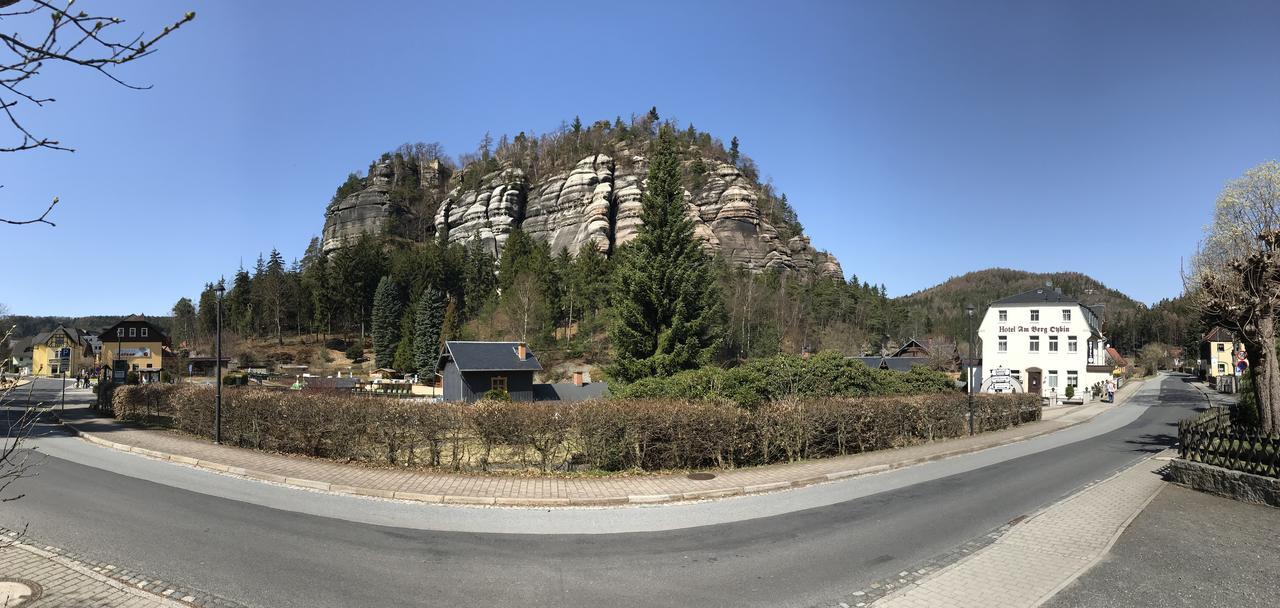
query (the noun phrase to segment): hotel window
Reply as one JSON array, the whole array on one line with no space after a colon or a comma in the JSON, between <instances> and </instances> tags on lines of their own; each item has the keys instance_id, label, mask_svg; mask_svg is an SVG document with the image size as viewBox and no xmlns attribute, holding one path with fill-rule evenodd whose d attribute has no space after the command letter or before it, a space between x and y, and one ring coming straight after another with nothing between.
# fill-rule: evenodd
<instances>
[{"instance_id":1,"label":"hotel window","mask_svg":"<svg viewBox=\"0 0 1280 608\"><path fill-rule=\"evenodd\" d=\"M1079 383L1078 372L1070 369L1067 373L1067 386L1074 387L1078 387Z\"/></svg>"},{"instance_id":2,"label":"hotel window","mask_svg":"<svg viewBox=\"0 0 1280 608\"><path fill-rule=\"evenodd\" d=\"M1034 309L1030 311L1030 320L1033 322L1038 322L1040 319L1039 310Z\"/></svg>"},{"instance_id":3,"label":"hotel window","mask_svg":"<svg viewBox=\"0 0 1280 608\"><path fill-rule=\"evenodd\" d=\"M1006 322L1008 319L1008 310L998 310L998 318L1000 322Z\"/></svg>"},{"instance_id":4,"label":"hotel window","mask_svg":"<svg viewBox=\"0 0 1280 608\"><path fill-rule=\"evenodd\" d=\"M1039 352L1040 343L1039 340L1039 336L1031 336L1029 339L1029 344L1030 352Z\"/></svg>"},{"instance_id":5,"label":"hotel window","mask_svg":"<svg viewBox=\"0 0 1280 608\"><path fill-rule=\"evenodd\" d=\"M1058 352L1059 348L1058 337L1056 336L1051 336L1048 338L1049 350L1051 352Z\"/></svg>"},{"instance_id":6,"label":"hotel window","mask_svg":"<svg viewBox=\"0 0 1280 608\"><path fill-rule=\"evenodd\" d=\"M1068 336L1068 351L1072 353L1078 352L1078 344L1076 336Z\"/></svg>"},{"instance_id":7,"label":"hotel window","mask_svg":"<svg viewBox=\"0 0 1280 608\"><path fill-rule=\"evenodd\" d=\"M1004 353L1008 351L1008 337L1003 335L998 336L998 352Z\"/></svg>"},{"instance_id":8,"label":"hotel window","mask_svg":"<svg viewBox=\"0 0 1280 608\"><path fill-rule=\"evenodd\" d=\"M1050 388L1057 388L1058 384L1058 374L1057 370L1049 370L1047 375L1046 386Z\"/></svg>"},{"instance_id":9,"label":"hotel window","mask_svg":"<svg viewBox=\"0 0 1280 608\"><path fill-rule=\"evenodd\" d=\"M491 390L496 390L507 391L507 377L498 376L491 378Z\"/></svg>"},{"instance_id":10,"label":"hotel window","mask_svg":"<svg viewBox=\"0 0 1280 608\"><path fill-rule=\"evenodd\" d=\"M1062 321L1067 322L1071 321L1071 309L1062 309Z\"/></svg>"},{"instance_id":11,"label":"hotel window","mask_svg":"<svg viewBox=\"0 0 1280 608\"><path fill-rule=\"evenodd\" d=\"M145 328L140 328L140 336L143 337L147 337L148 335L148 329L144 327Z\"/></svg>"},{"instance_id":12,"label":"hotel window","mask_svg":"<svg viewBox=\"0 0 1280 608\"><path fill-rule=\"evenodd\" d=\"M1015 369L1010 371L1010 375L1021 384L1021 379L1020 370Z\"/></svg>"},{"instance_id":13,"label":"hotel window","mask_svg":"<svg viewBox=\"0 0 1280 608\"><path fill-rule=\"evenodd\" d=\"M129 330L129 337L135 337L136 335L136 328L130 327Z\"/></svg>"}]
</instances>

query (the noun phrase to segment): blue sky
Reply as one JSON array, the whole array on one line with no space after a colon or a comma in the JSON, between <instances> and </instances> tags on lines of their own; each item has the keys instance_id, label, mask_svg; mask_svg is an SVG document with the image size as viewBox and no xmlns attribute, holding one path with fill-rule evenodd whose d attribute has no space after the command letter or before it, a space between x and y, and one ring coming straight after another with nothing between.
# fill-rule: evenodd
<instances>
[{"instance_id":1,"label":"blue sky","mask_svg":"<svg viewBox=\"0 0 1280 608\"><path fill-rule=\"evenodd\" d=\"M485 132L548 131L579 114L585 122L657 109L727 140L733 135L794 205L815 246L835 252L847 271L901 296L975 269L999 265L1035 271L1080 270L1147 303L1180 293L1179 261L1191 253L1223 184L1257 163L1280 157L1280 4L1261 2L810 2L482 3L93 2L151 32L190 9L199 16L149 58L118 72L132 82L155 85L146 92L125 90L89 73L49 68L37 85L57 103L22 115L31 129L78 148L74 154L46 151L4 155L0 208L8 217L37 213L56 194L56 226L0 227L6 259L0 301L18 314L164 314L181 296L195 297L203 284L277 246L290 259L322 228L324 206L343 176L404 141L440 141L451 154L473 149Z\"/></svg>"}]
</instances>

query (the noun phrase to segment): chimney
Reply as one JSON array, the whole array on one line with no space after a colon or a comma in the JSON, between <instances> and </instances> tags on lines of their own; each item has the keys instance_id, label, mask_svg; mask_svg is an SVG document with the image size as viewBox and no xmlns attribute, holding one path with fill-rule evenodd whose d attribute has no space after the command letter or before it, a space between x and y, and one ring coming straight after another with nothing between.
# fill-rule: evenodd
<instances>
[{"instance_id":1,"label":"chimney","mask_svg":"<svg viewBox=\"0 0 1280 608\"><path fill-rule=\"evenodd\" d=\"M574 385L579 387L583 386L584 382L584 376L582 371L575 371L573 374L573 381Z\"/></svg>"},{"instance_id":2,"label":"chimney","mask_svg":"<svg viewBox=\"0 0 1280 608\"><path fill-rule=\"evenodd\" d=\"M527 348L525 342L519 342L517 348L518 360L523 361L527 359Z\"/></svg>"}]
</instances>

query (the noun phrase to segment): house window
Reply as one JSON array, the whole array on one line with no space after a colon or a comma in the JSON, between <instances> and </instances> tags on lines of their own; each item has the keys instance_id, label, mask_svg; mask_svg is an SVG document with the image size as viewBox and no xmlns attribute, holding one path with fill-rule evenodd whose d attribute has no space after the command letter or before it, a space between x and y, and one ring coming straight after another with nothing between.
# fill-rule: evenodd
<instances>
[{"instance_id":1,"label":"house window","mask_svg":"<svg viewBox=\"0 0 1280 608\"><path fill-rule=\"evenodd\" d=\"M149 369L153 367L153 364L149 363L147 363L145 367Z\"/></svg>"},{"instance_id":2,"label":"house window","mask_svg":"<svg viewBox=\"0 0 1280 608\"><path fill-rule=\"evenodd\" d=\"M491 378L491 383L490 390L496 390L507 391L507 377L503 376L496 376Z\"/></svg>"},{"instance_id":3,"label":"house window","mask_svg":"<svg viewBox=\"0 0 1280 608\"><path fill-rule=\"evenodd\" d=\"M124 328L117 328L117 336L119 337L123 337L124 335Z\"/></svg>"},{"instance_id":4,"label":"house window","mask_svg":"<svg viewBox=\"0 0 1280 608\"><path fill-rule=\"evenodd\" d=\"M1030 352L1039 352L1040 348L1039 336L1032 336L1028 339L1030 340L1029 344Z\"/></svg>"},{"instance_id":5,"label":"house window","mask_svg":"<svg viewBox=\"0 0 1280 608\"><path fill-rule=\"evenodd\" d=\"M1070 369L1067 373L1067 386L1072 387L1078 387L1079 383L1078 372Z\"/></svg>"},{"instance_id":6,"label":"house window","mask_svg":"<svg viewBox=\"0 0 1280 608\"><path fill-rule=\"evenodd\" d=\"M1218 343L1217 346L1217 351L1220 352L1225 352L1225 344L1223 343Z\"/></svg>"},{"instance_id":7,"label":"house window","mask_svg":"<svg viewBox=\"0 0 1280 608\"><path fill-rule=\"evenodd\" d=\"M135 337L136 335L136 329L138 328L130 327L129 330L129 337Z\"/></svg>"},{"instance_id":8,"label":"house window","mask_svg":"<svg viewBox=\"0 0 1280 608\"><path fill-rule=\"evenodd\" d=\"M145 328L140 328L140 336L143 337L147 337L148 335L148 328L143 327Z\"/></svg>"},{"instance_id":9,"label":"house window","mask_svg":"<svg viewBox=\"0 0 1280 608\"><path fill-rule=\"evenodd\" d=\"M998 352L1004 353L1008 351L1008 337L1003 335L998 336Z\"/></svg>"},{"instance_id":10,"label":"house window","mask_svg":"<svg viewBox=\"0 0 1280 608\"><path fill-rule=\"evenodd\" d=\"M1058 352L1059 348L1058 336L1051 336L1048 338L1049 352Z\"/></svg>"},{"instance_id":11,"label":"house window","mask_svg":"<svg viewBox=\"0 0 1280 608\"><path fill-rule=\"evenodd\" d=\"M1039 310L1034 309L1030 311L1030 320L1033 322L1039 322L1040 318Z\"/></svg>"},{"instance_id":12,"label":"house window","mask_svg":"<svg viewBox=\"0 0 1280 608\"><path fill-rule=\"evenodd\" d=\"M1072 353L1078 352L1078 344L1076 336L1068 336L1068 351Z\"/></svg>"},{"instance_id":13,"label":"house window","mask_svg":"<svg viewBox=\"0 0 1280 608\"><path fill-rule=\"evenodd\" d=\"M1067 322L1071 321L1071 309L1062 309L1062 321Z\"/></svg>"},{"instance_id":14,"label":"house window","mask_svg":"<svg viewBox=\"0 0 1280 608\"><path fill-rule=\"evenodd\" d=\"M998 310L998 317L1000 322L1007 322L1008 318L1008 310Z\"/></svg>"},{"instance_id":15,"label":"house window","mask_svg":"<svg viewBox=\"0 0 1280 608\"><path fill-rule=\"evenodd\" d=\"M1046 386L1050 388L1058 388L1058 374L1057 370L1049 370L1047 374Z\"/></svg>"},{"instance_id":16,"label":"house window","mask_svg":"<svg viewBox=\"0 0 1280 608\"><path fill-rule=\"evenodd\" d=\"M1217 363L1218 373L1225 373L1225 364L1221 363Z\"/></svg>"}]
</instances>

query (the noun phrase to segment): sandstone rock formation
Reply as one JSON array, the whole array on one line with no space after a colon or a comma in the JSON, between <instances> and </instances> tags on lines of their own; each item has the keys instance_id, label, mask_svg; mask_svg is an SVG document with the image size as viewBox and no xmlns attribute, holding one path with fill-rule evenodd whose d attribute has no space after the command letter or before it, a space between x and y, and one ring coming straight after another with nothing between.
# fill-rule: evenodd
<instances>
[{"instance_id":1,"label":"sandstone rock formation","mask_svg":"<svg viewBox=\"0 0 1280 608\"><path fill-rule=\"evenodd\" d=\"M532 238L548 243L553 253L565 249L574 255L587 244L609 254L638 235L647 159L623 148L614 151L622 160L601 153L583 157L570 170L531 182L521 169L507 166L481 177L476 187L464 188L459 174L450 184L452 189L437 208L434 220L435 232L453 243L478 243L497 258L513 229L520 228ZM757 186L732 164L709 160L696 191L684 193L696 234L708 249L741 266L755 271L780 270L844 277L838 261L828 253L815 250L803 234L785 240L767 220L760 207L761 196ZM328 206L323 238L325 251L345 245L364 233L380 233L389 222L401 221L413 211L392 201L388 193L398 177L385 162L375 165L365 189ZM439 171L423 170L423 175L440 176Z\"/></svg>"},{"instance_id":2,"label":"sandstone rock formation","mask_svg":"<svg viewBox=\"0 0 1280 608\"><path fill-rule=\"evenodd\" d=\"M388 222L395 222L411 211L404 206L393 202L388 195L394 175L389 162L380 162L372 169L365 189L339 200L335 200L327 207L322 235L323 251L328 252L353 242L363 234L381 234Z\"/></svg>"}]
</instances>

